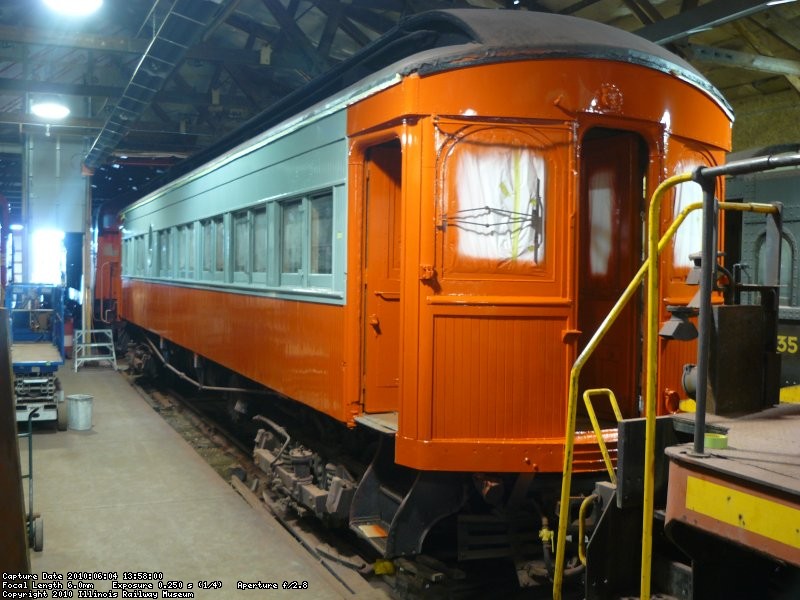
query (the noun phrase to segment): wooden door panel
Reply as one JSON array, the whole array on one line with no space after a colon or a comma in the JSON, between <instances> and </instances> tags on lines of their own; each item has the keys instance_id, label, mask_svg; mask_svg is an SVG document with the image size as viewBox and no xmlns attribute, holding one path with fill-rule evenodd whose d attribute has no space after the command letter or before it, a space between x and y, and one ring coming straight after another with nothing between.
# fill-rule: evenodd
<instances>
[{"instance_id":1,"label":"wooden door panel","mask_svg":"<svg viewBox=\"0 0 800 600\"><path fill-rule=\"evenodd\" d=\"M642 189L638 166L638 138L630 133L585 141L583 145L581 191L579 295L578 328L583 332L579 343L582 349L610 311L637 270L641 260L641 229ZM637 411L638 396L637 391L639 368L637 334L639 327L638 300L634 298L616 321L582 371L580 389L610 388L616 395L624 416L634 416ZM597 410L604 417L612 417L606 402L600 401Z\"/></svg>"},{"instance_id":2,"label":"wooden door panel","mask_svg":"<svg viewBox=\"0 0 800 600\"><path fill-rule=\"evenodd\" d=\"M364 304L365 308L364 407L366 412L384 412L398 410L400 350L400 261L402 245L400 216L401 204L401 154L399 144L391 143L371 148L367 156L366 173L367 177L365 271Z\"/></svg>"}]
</instances>

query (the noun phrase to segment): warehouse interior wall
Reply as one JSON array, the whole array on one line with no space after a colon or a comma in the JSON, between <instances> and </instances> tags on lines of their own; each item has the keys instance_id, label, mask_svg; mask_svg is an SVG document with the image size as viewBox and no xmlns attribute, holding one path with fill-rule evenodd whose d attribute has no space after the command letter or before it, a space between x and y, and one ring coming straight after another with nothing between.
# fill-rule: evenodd
<instances>
[{"instance_id":1,"label":"warehouse interior wall","mask_svg":"<svg viewBox=\"0 0 800 600\"><path fill-rule=\"evenodd\" d=\"M23 280L30 281L40 273L64 273L66 266L65 254L62 250L65 234L83 234L85 225L88 178L82 174L81 163L86 151L85 142L78 138L55 135L27 135L23 160L23 222L26 240L23 261ZM33 265L36 256L40 260L53 261L51 265ZM54 246L44 248L45 244Z\"/></svg>"}]
</instances>

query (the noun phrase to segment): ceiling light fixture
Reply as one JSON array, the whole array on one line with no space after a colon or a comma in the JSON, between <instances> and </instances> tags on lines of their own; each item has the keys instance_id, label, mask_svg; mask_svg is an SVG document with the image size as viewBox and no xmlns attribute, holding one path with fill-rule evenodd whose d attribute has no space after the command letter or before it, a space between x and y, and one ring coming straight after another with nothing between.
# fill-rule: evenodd
<instances>
[{"instance_id":1,"label":"ceiling light fixture","mask_svg":"<svg viewBox=\"0 0 800 600\"><path fill-rule=\"evenodd\" d=\"M33 114L41 118L48 119L62 119L70 114L70 109L64 104L55 100L50 99L46 100L36 101L32 104L31 109Z\"/></svg>"},{"instance_id":2,"label":"ceiling light fixture","mask_svg":"<svg viewBox=\"0 0 800 600\"><path fill-rule=\"evenodd\" d=\"M69 16L85 16L93 13L99 9L103 4L103 0L44 0L44 4L56 12Z\"/></svg>"}]
</instances>

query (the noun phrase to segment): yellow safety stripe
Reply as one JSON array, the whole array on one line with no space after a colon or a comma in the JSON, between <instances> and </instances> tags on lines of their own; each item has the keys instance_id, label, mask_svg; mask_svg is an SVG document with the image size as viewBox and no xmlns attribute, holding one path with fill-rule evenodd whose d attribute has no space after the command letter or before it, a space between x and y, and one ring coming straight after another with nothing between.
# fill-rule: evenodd
<instances>
[{"instance_id":1,"label":"yellow safety stripe","mask_svg":"<svg viewBox=\"0 0 800 600\"><path fill-rule=\"evenodd\" d=\"M800 548L800 510L783 504L688 475L686 493L686 508L724 523L767 538L795 548Z\"/></svg>"}]
</instances>

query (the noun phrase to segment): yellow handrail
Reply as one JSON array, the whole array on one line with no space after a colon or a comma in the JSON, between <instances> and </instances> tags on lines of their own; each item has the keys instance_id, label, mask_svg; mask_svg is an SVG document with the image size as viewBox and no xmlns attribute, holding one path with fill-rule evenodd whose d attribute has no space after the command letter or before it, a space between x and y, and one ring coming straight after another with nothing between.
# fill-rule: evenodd
<instances>
[{"instance_id":1,"label":"yellow handrail","mask_svg":"<svg viewBox=\"0 0 800 600\"><path fill-rule=\"evenodd\" d=\"M649 274L647 287L646 364L647 368L645 400L646 424L642 550L640 598L650 598L652 553L652 527L654 474L657 383L656 376L659 311L658 293L659 273L658 256L690 213L703 207L703 202L690 203L680 212L659 240L661 201L666 191L675 186L693 180L693 173L688 172L668 178L657 187L651 199L648 218L648 252L646 260L612 309L576 360L570 374L570 381L561 493L553 594L554 600L561 600L567 523L568 519L576 417L578 381L582 368L636 291L645 275ZM718 207L723 210L746 211L766 214L776 212L776 207L770 204L750 203L731 203L719 202ZM609 473L613 472L606 452L604 456Z\"/></svg>"},{"instance_id":2,"label":"yellow handrail","mask_svg":"<svg viewBox=\"0 0 800 600\"><path fill-rule=\"evenodd\" d=\"M773 204L760 203L726 202L718 202L717 206L719 209L739 212L753 212L759 214L777 214L779 209Z\"/></svg>"},{"instance_id":3,"label":"yellow handrail","mask_svg":"<svg viewBox=\"0 0 800 600\"><path fill-rule=\"evenodd\" d=\"M648 273L647 291L646 376L645 411L645 448L643 498L643 519L640 597L649 600L651 584L652 540L652 518L654 506L654 475L657 386L656 374L657 366L657 347L659 316L659 305L658 290L660 277L659 270L659 234L662 196L667 189L681 183L692 181L694 173L686 173L666 179L657 189L650 203L647 229L648 235L648 251L647 255Z\"/></svg>"},{"instance_id":4,"label":"yellow handrail","mask_svg":"<svg viewBox=\"0 0 800 600\"><path fill-rule=\"evenodd\" d=\"M575 361L570 373L562 480L553 592L553 600L561 600L562 592L566 537L574 446L574 438L577 410L578 381L582 368L638 288L645 274L651 269L657 255L663 249L678 227L691 211L702 207L702 203L694 203L684 209L660 241L656 243L654 252L648 247L648 259L641 267L604 320ZM667 190L676 185L692 180L693 174L689 172L668 178L658 186L653 195L650 206L649 224L654 223L653 218L660 219L660 206L661 198ZM655 295L657 295L657 270L655 275L648 279L656 282ZM658 221L655 226L649 226L648 230L658 231ZM653 378L653 395L655 391L655 379ZM649 589L649 566L648 568L648 591ZM652 536L652 522L649 529Z\"/></svg>"},{"instance_id":5,"label":"yellow handrail","mask_svg":"<svg viewBox=\"0 0 800 600\"><path fill-rule=\"evenodd\" d=\"M623 419L618 404L617 400L613 391L607 388L585 390L583 397L584 402L605 463L612 483L615 487L617 484L617 478L604 440L602 436L602 431L591 401L591 396L602 395L607 396L618 423Z\"/></svg>"},{"instance_id":6,"label":"yellow handrail","mask_svg":"<svg viewBox=\"0 0 800 600\"><path fill-rule=\"evenodd\" d=\"M585 551L585 529L586 513L588 509L599 497L597 494L591 494L582 501L579 511L579 521L578 544L578 556L582 565L586 566L587 562Z\"/></svg>"},{"instance_id":7,"label":"yellow handrail","mask_svg":"<svg viewBox=\"0 0 800 600\"><path fill-rule=\"evenodd\" d=\"M659 240L658 234L660 227L661 202L665 193L674 186L694 180L694 173L688 172L670 177L661 183L654 192L649 206L647 259L575 361L570 373L562 480L553 592L553 600L561 600L567 523L569 516L569 500L574 450L574 438L576 421L578 381L582 368L636 291L644 276L648 274L646 328L646 376L645 395L646 429L644 472L644 494L640 598L650 598L651 563L652 559L652 526L655 446L657 345L659 310L658 290L659 282L659 267L658 256L690 212L702 208L703 202L692 203L683 209ZM748 211L765 214L777 212L775 205L755 203L732 203L718 202L717 207L722 210ZM613 472L608 458L604 455L609 473Z\"/></svg>"},{"instance_id":8,"label":"yellow handrail","mask_svg":"<svg viewBox=\"0 0 800 600\"><path fill-rule=\"evenodd\" d=\"M659 320L659 300L658 296L659 274L659 265L658 256L662 248L663 239L658 237L662 193L658 192L674 179L684 179L676 183L693 180L693 174L689 173L670 178L661 184L654 194L649 207L648 228L648 253L647 257L648 271L647 300L646 396L645 449L643 494L642 548L641 565L640 598L649 600L651 596L652 537L654 502L656 413L657 409L657 343ZM754 203L733 203L717 202L718 209L764 213L776 213L777 209L774 205ZM706 257L703 259L716 261L716 257ZM666 232L671 235L670 231L674 231L672 227Z\"/></svg>"}]
</instances>

